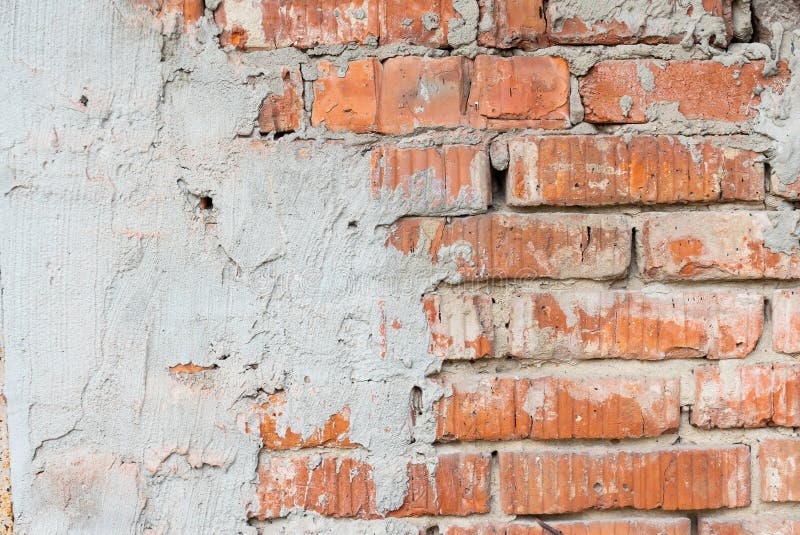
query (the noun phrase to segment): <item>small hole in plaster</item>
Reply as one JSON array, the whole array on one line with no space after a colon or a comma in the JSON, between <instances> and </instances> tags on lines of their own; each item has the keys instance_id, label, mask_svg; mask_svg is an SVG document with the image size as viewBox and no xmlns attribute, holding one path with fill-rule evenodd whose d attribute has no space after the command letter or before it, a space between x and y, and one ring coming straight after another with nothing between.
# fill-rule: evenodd
<instances>
[{"instance_id":1,"label":"small hole in plaster","mask_svg":"<svg viewBox=\"0 0 800 535\"><path fill-rule=\"evenodd\" d=\"M428 528L427 528L425 532L425 535L440 535L440 530L438 526L432 526Z\"/></svg>"},{"instance_id":2,"label":"small hole in plaster","mask_svg":"<svg viewBox=\"0 0 800 535\"><path fill-rule=\"evenodd\" d=\"M416 386L412 387L411 396L412 420L414 420L416 416L421 416L423 412L423 408L422 391L420 387Z\"/></svg>"},{"instance_id":3,"label":"small hole in plaster","mask_svg":"<svg viewBox=\"0 0 800 535\"><path fill-rule=\"evenodd\" d=\"M82 106L87 106L89 101L86 95L81 95L79 101Z\"/></svg>"},{"instance_id":4,"label":"small hole in plaster","mask_svg":"<svg viewBox=\"0 0 800 535\"><path fill-rule=\"evenodd\" d=\"M211 197L207 196L201 196L199 202L199 208L202 210L211 210L213 207L213 200Z\"/></svg>"},{"instance_id":5,"label":"small hole in plaster","mask_svg":"<svg viewBox=\"0 0 800 535\"><path fill-rule=\"evenodd\" d=\"M276 140L281 138L290 133L292 133L287 131L288 132L275 132L273 135L273 139Z\"/></svg>"},{"instance_id":6,"label":"small hole in plaster","mask_svg":"<svg viewBox=\"0 0 800 535\"><path fill-rule=\"evenodd\" d=\"M348 222L348 228L357 228L358 226L358 221L352 220Z\"/></svg>"}]
</instances>

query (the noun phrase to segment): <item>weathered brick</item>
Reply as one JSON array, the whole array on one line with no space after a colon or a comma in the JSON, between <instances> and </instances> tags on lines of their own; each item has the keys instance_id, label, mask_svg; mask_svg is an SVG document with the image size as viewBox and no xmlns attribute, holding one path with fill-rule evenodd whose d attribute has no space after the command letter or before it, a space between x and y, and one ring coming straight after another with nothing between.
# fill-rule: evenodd
<instances>
[{"instance_id":1,"label":"weathered brick","mask_svg":"<svg viewBox=\"0 0 800 535\"><path fill-rule=\"evenodd\" d=\"M409 482L405 501L399 509L390 513L391 517L410 517L432 515L442 515L463 516L476 513L489 513L490 456L482 454L449 454L438 456L435 474L431 476L425 464L412 464L409 468Z\"/></svg>"},{"instance_id":2,"label":"weathered brick","mask_svg":"<svg viewBox=\"0 0 800 535\"><path fill-rule=\"evenodd\" d=\"M800 502L800 440L784 439L767 439L760 444L758 453L761 473L761 500L769 502Z\"/></svg>"},{"instance_id":3,"label":"weathered brick","mask_svg":"<svg viewBox=\"0 0 800 535\"><path fill-rule=\"evenodd\" d=\"M509 325L509 353L516 357L557 359L567 357L584 358L623 358L649 360L672 358L743 358L753 351L763 329L763 299L760 295L677 291L662 294L631 291L605 291L601 292L541 292L518 295L512 298Z\"/></svg>"},{"instance_id":4,"label":"weathered brick","mask_svg":"<svg viewBox=\"0 0 800 535\"><path fill-rule=\"evenodd\" d=\"M445 383L445 388L453 391L436 402L433 409L437 420L437 439L442 442L459 441L532 439L541 440L564 439L613 439L653 437L678 429L680 414L679 384L677 380L653 379L629 379L621 378L574 380L552 377L529 379L506 377L480 380L477 384Z\"/></svg>"},{"instance_id":5,"label":"weathered brick","mask_svg":"<svg viewBox=\"0 0 800 535\"><path fill-rule=\"evenodd\" d=\"M487 30L481 31L478 35L478 45L505 49L512 48L534 49L546 44L546 23L543 5L543 0L479 0L479 7L481 23L480 27L489 26Z\"/></svg>"},{"instance_id":6,"label":"weathered brick","mask_svg":"<svg viewBox=\"0 0 800 535\"><path fill-rule=\"evenodd\" d=\"M372 151L371 186L373 197L391 200L395 204L408 205L407 213L431 215L453 215L486 210L491 201L491 176L488 156L483 146L452 145L424 148L400 148L388 145L375 147Z\"/></svg>"},{"instance_id":7,"label":"weathered brick","mask_svg":"<svg viewBox=\"0 0 800 535\"><path fill-rule=\"evenodd\" d=\"M372 469L368 464L348 458L331 456L290 458L271 458L262 462L258 469L259 481L257 490L259 509L255 516L262 519L284 517L294 508L317 512L325 516L355 518L378 518L384 516L398 516L451 515L458 516L489 512L489 456L478 454L450 454L438 456L435 473L430 475L426 464L410 464L408 468L408 485L404 502L397 510L383 514L377 510Z\"/></svg>"},{"instance_id":8,"label":"weathered brick","mask_svg":"<svg viewBox=\"0 0 800 535\"><path fill-rule=\"evenodd\" d=\"M470 61L460 56L454 56L442 58L428 58L407 56L390 58L384 62L380 93L379 130L384 133L406 133L422 127L457 126L465 122L466 101L472 65Z\"/></svg>"},{"instance_id":9,"label":"weathered brick","mask_svg":"<svg viewBox=\"0 0 800 535\"><path fill-rule=\"evenodd\" d=\"M338 447L349 448L358 445L350 441L350 407L344 407L341 411L331 415L321 428L315 428L313 432L307 436L293 430L289 422L284 419L284 411L286 404L286 393L280 392L269 396L268 401L259 407L255 411L259 418L259 431L262 441L263 447L270 450L284 450L300 448L321 447Z\"/></svg>"},{"instance_id":10,"label":"weathered brick","mask_svg":"<svg viewBox=\"0 0 800 535\"><path fill-rule=\"evenodd\" d=\"M777 290L772 294L771 303L772 331L772 345L774 351L782 353L800 353L800 290Z\"/></svg>"},{"instance_id":11,"label":"weathered brick","mask_svg":"<svg viewBox=\"0 0 800 535\"><path fill-rule=\"evenodd\" d=\"M775 279L800 279L800 247L795 239L791 241L792 231L800 221L800 212L740 212L651 213L642 215L641 234L638 263L645 278L657 280L741 280L766 278Z\"/></svg>"},{"instance_id":12,"label":"weathered brick","mask_svg":"<svg viewBox=\"0 0 800 535\"><path fill-rule=\"evenodd\" d=\"M454 219L450 223L440 218L402 218L390 229L387 244L406 254L421 254L430 257L432 263L453 271L452 276L465 280L476 280L526 278L582 278L607 279L619 277L626 273L630 260L630 226L626 217L613 215L554 214L536 215L481 215Z\"/></svg>"},{"instance_id":13,"label":"weathered brick","mask_svg":"<svg viewBox=\"0 0 800 535\"><path fill-rule=\"evenodd\" d=\"M182 11L185 21L186 27L193 25L203 16L205 7L204 0L170 0L176 7L178 9Z\"/></svg>"},{"instance_id":14,"label":"weathered brick","mask_svg":"<svg viewBox=\"0 0 800 535\"><path fill-rule=\"evenodd\" d=\"M282 94L269 93L262 103L258 118L259 129L261 133L274 132L278 133L296 131L299 127L304 107L302 98L303 86L303 81L299 70L292 71L285 69L281 72L282 88Z\"/></svg>"},{"instance_id":15,"label":"weathered brick","mask_svg":"<svg viewBox=\"0 0 800 535\"><path fill-rule=\"evenodd\" d=\"M177 13L183 16L185 25L184 30L187 31L203 16L205 7L204 0L131 0L134 5L143 5L149 8L155 14L159 16L165 15L171 13Z\"/></svg>"},{"instance_id":16,"label":"weathered brick","mask_svg":"<svg viewBox=\"0 0 800 535\"><path fill-rule=\"evenodd\" d=\"M691 417L692 424L704 428L750 428L772 426L795 427L800 426L800 366L778 364L741 366L732 376L727 377L721 373L718 367L707 366L694 369L696 395Z\"/></svg>"},{"instance_id":17,"label":"weathered brick","mask_svg":"<svg viewBox=\"0 0 800 535\"><path fill-rule=\"evenodd\" d=\"M678 43L685 38L690 21L699 22L702 18L702 32L696 38L725 48L733 35L731 0L704 0L700 6L697 2L683 3L667 0L646 0L625 4L624 8L599 13L596 6L589 2L573 2L569 0L549 0L548 5L549 37L553 42L565 44L600 44L609 45L639 43Z\"/></svg>"},{"instance_id":18,"label":"weathered brick","mask_svg":"<svg viewBox=\"0 0 800 535\"><path fill-rule=\"evenodd\" d=\"M398 42L403 42L436 48L448 46L448 29L453 21L463 20L461 16L454 8L452 0L381 0L380 9L380 44L388 44Z\"/></svg>"},{"instance_id":19,"label":"weathered brick","mask_svg":"<svg viewBox=\"0 0 800 535\"><path fill-rule=\"evenodd\" d=\"M756 517L751 517L735 519L702 519L699 523L699 535L800 535L800 518L795 519L787 518L775 513L770 513L769 515L763 514Z\"/></svg>"},{"instance_id":20,"label":"weathered brick","mask_svg":"<svg viewBox=\"0 0 800 535\"><path fill-rule=\"evenodd\" d=\"M349 130L355 132L370 132L376 130L378 121L378 89L380 84L381 64L377 59L372 58L348 63L346 72L341 71L336 66L324 60L318 64L319 77L314 83L314 103L312 111L312 124L317 125L325 124L329 130Z\"/></svg>"},{"instance_id":21,"label":"weathered brick","mask_svg":"<svg viewBox=\"0 0 800 535\"><path fill-rule=\"evenodd\" d=\"M482 55L475 58L474 75L469 96L469 109L473 126L503 129L532 127L556 129L570 127L569 111L570 76L568 63L563 58L519 56L508 58Z\"/></svg>"},{"instance_id":22,"label":"weathered brick","mask_svg":"<svg viewBox=\"0 0 800 535\"><path fill-rule=\"evenodd\" d=\"M782 179L777 173L773 173L770 182L770 192L774 195L794 200L800 199L800 177L792 177L792 182Z\"/></svg>"},{"instance_id":23,"label":"weathered brick","mask_svg":"<svg viewBox=\"0 0 800 535\"><path fill-rule=\"evenodd\" d=\"M293 0L223 0L215 14L217 23L223 30L220 40L222 45L251 50L291 47L306 49L321 45L345 44L351 42L364 44L376 39L379 33L378 4L376 0L347 1L341 0L313 0L309 1Z\"/></svg>"},{"instance_id":24,"label":"weathered brick","mask_svg":"<svg viewBox=\"0 0 800 535\"><path fill-rule=\"evenodd\" d=\"M636 509L691 510L742 507L749 505L750 483L749 448L745 446L724 448L674 448L650 451L549 451L524 453L499 452L501 507L506 514L550 514L578 512L590 509L617 509L629 507Z\"/></svg>"},{"instance_id":25,"label":"weathered brick","mask_svg":"<svg viewBox=\"0 0 800 535\"><path fill-rule=\"evenodd\" d=\"M506 200L511 206L654 204L723 201L755 201L764 199L764 167L757 152L717 146L713 141L701 138L681 138L674 136L636 136L627 141L619 136L568 136L542 136L512 139L509 143L510 160L506 188Z\"/></svg>"},{"instance_id":26,"label":"weathered brick","mask_svg":"<svg viewBox=\"0 0 800 535\"><path fill-rule=\"evenodd\" d=\"M555 529L563 535L691 535L691 523L689 519L680 519L653 519L623 520L547 521L547 525ZM526 522L522 521L503 524L481 524L467 527L457 526L452 526L447 530L446 535L552 535L552 533L535 522Z\"/></svg>"},{"instance_id":27,"label":"weathered brick","mask_svg":"<svg viewBox=\"0 0 800 535\"><path fill-rule=\"evenodd\" d=\"M767 78L762 76L764 61L729 66L713 61L610 60L598 63L580 81L580 92L585 109L585 121L593 123L646 123L657 106L674 106L684 118L727 121L745 121L756 117L760 97L759 86L780 93L788 80L788 70L783 62L778 76Z\"/></svg>"},{"instance_id":28,"label":"weathered brick","mask_svg":"<svg viewBox=\"0 0 800 535\"><path fill-rule=\"evenodd\" d=\"M492 300L490 296L483 294L442 295L434 294L424 297L423 304L431 335L430 353L440 358L456 360L470 360L492 355L494 337L492 311Z\"/></svg>"}]
</instances>

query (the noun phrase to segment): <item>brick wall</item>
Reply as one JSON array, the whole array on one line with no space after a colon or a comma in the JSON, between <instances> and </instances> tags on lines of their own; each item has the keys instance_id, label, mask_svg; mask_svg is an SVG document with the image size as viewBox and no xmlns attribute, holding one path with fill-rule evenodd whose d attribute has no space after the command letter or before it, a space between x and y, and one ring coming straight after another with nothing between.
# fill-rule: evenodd
<instances>
[{"instance_id":1,"label":"brick wall","mask_svg":"<svg viewBox=\"0 0 800 535\"><path fill-rule=\"evenodd\" d=\"M376 202L404 203L408 213L386 229L386 254L410 255L446 272L446 280L420 298L419 310L428 320L429 354L439 361L430 379L442 393L429 404L405 406L411 428L432 421L435 431L419 459L408 463L396 482L405 499L389 511L377 506L373 467L354 453L371 447L351 439L349 407L309 435L277 430L276 416L285 401L276 393L259 409L263 453L258 470L258 498L250 513L264 530L291 513L311 512L336 519L378 520L412 517L420 533L456 535L623 534L756 534L800 532L800 517L782 505L800 501L800 441L792 430L800 425L800 367L791 357L800 351L800 300L790 281L800 278L800 249L794 234L798 217L779 200L789 189L771 182L764 138L752 134L764 94L781 95L790 79L786 63L763 59L723 61L711 55L732 44L734 8L729 0L682 3L654 0L628 3L598 20L592 4L557 0L480 0L477 14L455 1L364 0L360 3L224 0L214 14L230 57L290 47L308 54L283 66L282 89L265 98L257 122L266 139L298 131L297 139L339 137L361 145L371 158L371 175L361 177Z\"/></svg>"},{"instance_id":2,"label":"brick wall","mask_svg":"<svg viewBox=\"0 0 800 535\"><path fill-rule=\"evenodd\" d=\"M800 535L800 216L794 208L800 185L775 171L800 144L787 133L800 117L781 97L799 88L776 26L773 50L751 26L751 1L734 0L128 0L118 15L130 34L146 19L151 40L113 73L120 90L93 93L90 75L72 84L81 98L40 85L89 126L54 128L30 139L35 149L14 148L15 181L3 198L22 218L51 217L32 246L24 227L3 243L3 343L8 344L12 463L23 532L322 533L445 535ZM69 149L80 157L94 145L106 149L64 168L43 188L26 183ZM131 68L164 77L124 87ZM0 520L10 515L6 479L0 476ZM7 437L0 428L0 465L5 461ZM22 43L38 59L44 46ZM330 291L309 297L314 283ZM20 59L15 69L39 72Z\"/></svg>"}]
</instances>

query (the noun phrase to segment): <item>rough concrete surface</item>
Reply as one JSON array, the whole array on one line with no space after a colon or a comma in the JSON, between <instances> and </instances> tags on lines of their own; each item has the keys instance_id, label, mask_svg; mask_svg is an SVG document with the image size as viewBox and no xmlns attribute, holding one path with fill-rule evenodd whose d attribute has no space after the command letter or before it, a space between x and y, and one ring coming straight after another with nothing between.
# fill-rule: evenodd
<instances>
[{"instance_id":1,"label":"rough concrete surface","mask_svg":"<svg viewBox=\"0 0 800 535\"><path fill-rule=\"evenodd\" d=\"M389 225L405 214L402 203L376 202L369 190L371 135L336 134L305 126L278 140L258 136L255 120L266 95L277 91L283 66L302 67L307 82L319 56L345 66L347 59L421 53L417 47L322 47L307 54L288 49L244 54L220 49L210 8L196 30L184 35L178 15L156 17L128 0L10 0L0 9L0 280L15 531L19 533L418 533L419 526L408 520L342 521L300 514L262 526L247 516L255 507L259 436L246 432L253 408L268 395L283 390L287 404L278 425L308 436L332 416L349 406L352 442L359 445L351 454L374 467L378 508L391 511L403 501L407 461L433 462L435 427L430 408L443 389L430 377L443 366L428 353L430 335L420 306L421 295L439 287L446 293L447 267L384 246ZM787 185L800 177L800 79L797 58L792 59L793 82L783 95L764 94L755 134L741 142L743 148L769 149L773 172ZM727 52L671 45L551 47L529 53L569 58L573 75L585 74L598 60L648 56L670 59L713 58L729 64L789 51L785 43L798 37L788 29L777 49L758 44L734 45ZM609 133L656 132L682 134L755 133L736 127L694 121L690 125L675 111L649 124L613 127ZM610 377L626 369L662 376L676 370L684 383L692 374L680 360L646 364L610 362L605 370ZM423 146L434 141L487 142L486 134L467 130L417 134L409 143ZM476 29L451 27L452 54L477 55ZM405 411L414 387L422 387L424 412L412 426ZM531 375L542 371L505 360L482 365ZM580 283L574 287L643 287L635 275L622 282ZM507 162L500 135L491 150L495 168ZM457 11L477 26L477 5L463 1ZM714 442L682 421L684 440ZM199 374L171 370L180 364L209 368ZM10 508L0 477L0 518ZM747 283L746 288L763 293L774 283ZM446 365L445 376L461 374L460 363ZM588 124L576 124L573 132L596 131ZM544 287L571 287L574 282L540 284ZM0 432L0 465L4 463L4 435ZM583 364L574 364L574 374L588 373ZM572 121L582 121L582 111L574 109Z\"/></svg>"}]
</instances>

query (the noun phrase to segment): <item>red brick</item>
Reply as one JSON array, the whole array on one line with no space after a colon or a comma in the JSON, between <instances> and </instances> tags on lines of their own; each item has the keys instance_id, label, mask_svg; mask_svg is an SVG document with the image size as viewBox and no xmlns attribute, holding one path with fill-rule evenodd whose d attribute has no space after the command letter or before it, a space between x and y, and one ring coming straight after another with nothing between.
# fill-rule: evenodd
<instances>
[{"instance_id":1,"label":"red brick","mask_svg":"<svg viewBox=\"0 0 800 535\"><path fill-rule=\"evenodd\" d=\"M148 7L152 12L158 16L162 16L171 13L176 13L183 16L186 31L198 21L203 16L205 7L204 0L131 0L134 5L142 5Z\"/></svg>"},{"instance_id":2,"label":"red brick","mask_svg":"<svg viewBox=\"0 0 800 535\"><path fill-rule=\"evenodd\" d=\"M782 353L800 353L800 290L777 290L773 294L771 300L772 335L772 346L774 351Z\"/></svg>"},{"instance_id":3,"label":"red brick","mask_svg":"<svg viewBox=\"0 0 800 535\"><path fill-rule=\"evenodd\" d=\"M398 510L391 512L389 516L402 517L411 517L431 515L442 515L463 516L476 513L489 513L490 456L482 454L449 454L439 456L435 473L432 478L425 464L412 464L409 468L409 486L404 503Z\"/></svg>"},{"instance_id":4,"label":"red brick","mask_svg":"<svg viewBox=\"0 0 800 535\"><path fill-rule=\"evenodd\" d=\"M424 297L423 305L431 334L430 354L440 358L454 360L470 360L492 355L494 337L492 311L492 299L486 294L443 295L434 294Z\"/></svg>"},{"instance_id":5,"label":"red brick","mask_svg":"<svg viewBox=\"0 0 800 535\"><path fill-rule=\"evenodd\" d=\"M536 215L483 215L460 218L448 222L440 218L402 218L390 229L387 244L406 254L417 254L429 257L432 263L452 272L451 277L467 280L546 278L556 279L577 278L610 279L625 275L630 261L630 227L626 217L614 215L554 214Z\"/></svg>"},{"instance_id":6,"label":"red brick","mask_svg":"<svg viewBox=\"0 0 800 535\"><path fill-rule=\"evenodd\" d=\"M800 519L784 518L774 512L768 515L764 514L757 517L751 517L740 519L722 519L718 520L702 519L699 523L699 535L800 535Z\"/></svg>"},{"instance_id":7,"label":"red brick","mask_svg":"<svg viewBox=\"0 0 800 535\"><path fill-rule=\"evenodd\" d=\"M260 509L254 516L263 519L283 517L295 508L316 512L325 516L355 518L377 518L386 516L377 510L372 467L366 463L343 457L324 456L320 457L271 458L262 462L258 469L259 481L257 491ZM435 473L431 477L425 464L410 464L408 468L408 485L404 502L398 509L386 515L399 517L433 515L446 515L461 516L489 511L489 456L479 454L451 454L439 456Z\"/></svg>"},{"instance_id":8,"label":"red brick","mask_svg":"<svg viewBox=\"0 0 800 535\"><path fill-rule=\"evenodd\" d=\"M452 19L461 19L460 14L454 10L452 0L381 0L380 17L380 44L386 44L402 42L436 48L448 46L448 29Z\"/></svg>"},{"instance_id":9,"label":"red brick","mask_svg":"<svg viewBox=\"0 0 800 535\"><path fill-rule=\"evenodd\" d=\"M178 5L182 4L185 21L187 26L195 24L203 16L205 8L204 0L177 0Z\"/></svg>"},{"instance_id":10,"label":"red brick","mask_svg":"<svg viewBox=\"0 0 800 535\"><path fill-rule=\"evenodd\" d=\"M473 126L497 129L524 128L566 128L570 127L569 112L570 76L568 62L562 58L519 56L509 58L483 55L476 57L474 64L475 73L469 96L469 105Z\"/></svg>"},{"instance_id":11,"label":"red brick","mask_svg":"<svg viewBox=\"0 0 800 535\"><path fill-rule=\"evenodd\" d=\"M715 142L701 138L682 139L674 136L636 136L627 141L619 136L580 136L566 135L519 138L509 141L510 162L506 188L507 202L513 206L536 206L541 205L580 206L632 204L658 204L723 201L756 201L764 199L764 167L757 152L717 146Z\"/></svg>"},{"instance_id":12,"label":"red brick","mask_svg":"<svg viewBox=\"0 0 800 535\"><path fill-rule=\"evenodd\" d=\"M534 49L546 45L546 22L544 14L543 0L479 0L480 15L481 25L485 22L492 22L491 26L488 30L480 32L478 36L478 44L482 46L499 48L503 49L512 48Z\"/></svg>"},{"instance_id":13,"label":"red brick","mask_svg":"<svg viewBox=\"0 0 800 535\"><path fill-rule=\"evenodd\" d=\"M268 401L257 409L256 413L259 417L259 431L262 441L263 447L270 450L285 450L301 448L322 447L338 447L349 448L358 445L350 441L350 408L346 407L340 411L330 416L323 426L316 428L309 436L304 436L300 433L293 430L290 424L281 422L286 403L285 393L280 392L269 396Z\"/></svg>"},{"instance_id":14,"label":"red brick","mask_svg":"<svg viewBox=\"0 0 800 535\"><path fill-rule=\"evenodd\" d=\"M699 35L698 40L705 40L722 48L726 47L732 36L732 13L730 0L704 0L702 7L695 3L681 3L670 0L647 0L626 4L624 10L620 9L609 13L598 19L596 15L597 7L588 2L572 2L568 0L550 0L548 4L549 36L554 43L569 44L598 44L611 45L639 43L679 43L684 38L691 20L698 21L702 18L704 28L710 28L707 35ZM686 24L680 24L680 20L685 20Z\"/></svg>"},{"instance_id":15,"label":"red brick","mask_svg":"<svg viewBox=\"0 0 800 535\"><path fill-rule=\"evenodd\" d=\"M393 57L384 62L380 94L380 131L384 133L406 133L422 127L457 126L465 122L464 114L472 62L460 56L454 56L442 58L410 57Z\"/></svg>"},{"instance_id":16,"label":"red brick","mask_svg":"<svg viewBox=\"0 0 800 535\"><path fill-rule=\"evenodd\" d=\"M361 133L374 131L377 127L378 88L380 83L381 65L378 60L371 58L348 63L346 72L342 74L336 66L326 61L320 62L317 67L320 76L314 83L314 103L312 113L312 125L324 125L331 130L348 130Z\"/></svg>"},{"instance_id":17,"label":"red brick","mask_svg":"<svg viewBox=\"0 0 800 535\"><path fill-rule=\"evenodd\" d=\"M517 295L512 298L509 326L509 353L516 357L557 359L567 357L584 358L621 358L651 360L670 358L743 358L753 351L763 329L763 298L758 295L743 294L675 291L665 294L630 291L604 291L600 292L546 292Z\"/></svg>"},{"instance_id":18,"label":"red brick","mask_svg":"<svg viewBox=\"0 0 800 535\"><path fill-rule=\"evenodd\" d=\"M745 121L756 117L760 96L753 93L755 89L762 86L780 93L788 81L788 70L783 62L779 75L769 78L762 77L763 61L728 67L718 62L710 61L612 60L598 63L580 81L580 92L585 109L585 121L593 123L646 123L652 107L659 105L675 105L684 118L727 121ZM627 113L622 103L627 100L631 105Z\"/></svg>"},{"instance_id":19,"label":"red brick","mask_svg":"<svg viewBox=\"0 0 800 535\"><path fill-rule=\"evenodd\" d=\"M782 439L767 439L759 445L759 459L761 474L761 500L769 502L800 502L800 440Z\"/></svg>"},{"instance_id":20,"label":"red brick","mask_svg":"<svg viewBox=\"0 0 800 535\"><path fill-rule=\"evenodd\" d=\"M660 509L671 511L743 507L749 505L750 483L749 449L745 445L727 448L676 448L648 451L547 451L531 453L499 452L501 505L504 513L511 514L551 514L577 512L592 509L612 509L631 508L643 510Z\"/></svg>"},{"instance_id":21,"label":"red brick","mask_svg":"<svg viewBox=\"0 0 800 535\"><path fill-rule=\"evenodd\" d=\"M794 200L800 199L800 177L792 177L794 182L783 181L777 173L773 173L770 182L770 192L774 195Z\"/></svg>"},{"instance_id":22,"label":"red brick","mask_svg":"<svg viewBox=\"0 0 800 535\"><path fill-rule=\"evenodd\" d=\"M284 69L281 74L282 84L282 94L269 94L262 103L258 118L259 128L261 133L274 132L292 132L299 128L304 106L302 98L303 88L303 82L300 72Z\"/></svg>"},{"instance_id":23,"label":"red brick","mask_svg":"<svg viewBox=\"0 0 800 535\"><path fill-rule=\"evenodd\" d=\"M378 3L374 0L348 1L338 0L302 0L223 0L215 14L217 23L223 30L220 40L222 45L251 50L291 47L306 49L321 45L345 44L351 42L363 44L376 39L379 33L378 22Z\"/></svg>"},{"instance_id":24,"label":"red brick","mask_svg":"<svg viewBox=\"0 0 800 535\"><path fill-rule=\"evenodd\" d=\"M547 521L547 525L557 530L563 535L691 535L691 523L689 519L680 519L599 520L579 521ZM506 524L482 524L468 527L452 526L447 530L446 535L551 535L551 533L533 521L528 522L514 522Z\"/></svg>"},{"instance_id":25,"label":"red brick","mask_svg":"<svg viewBox=\"0 0 800 535\"><path fill-rule=\"evenodd\" d=\"M789 224L796 226L800 218L797 212L740 212L650 213L642 216L639 262L644 277L656 280L740 280L768 278L773 279L800 279L800 247L795 236L793 243Z\"/></svg>"},{"instance_id":26,"label":"red brick","mask_svg":"<svg viewBox=\"0 0 800 535\"><path fill-rule=\"evenodd\" d=\"M399 148L395 146L379 146L372 149L372 163L371 186L373 197L391 200L395 204L408 205L410 213L432 215L445 215L485 211L491 202L491 179L489 159L483 146L448 145L428 148Z\"/></svg>"},{"instance_id":27,"label":"red brick","mask_svg":"<svg viewBox=\"0 0 800 535\"><path fill-rule=\"evenodd\" d=\"M653 379L622 379L618 378L574 380L551 377L528 379L506 377L480 380L477 384L445 383L445 388L453 391L433 404L437 422L437 439L442 442L460 441L533 439L538 440L567 439L613 439L655 437L678 428L680 415L679 382L675 380Z\"/></svg>"},{"instance_id":28,"label":"red brick","mask_svg":"<svg viewBox=\"0 0 800 535\"><path fill-rule=\"evenodd\" d=\"M691 423L702 428L752 428L772 426L795 427L800 426L800 366L776 364L743 366L729 376L723 375L718 367L707 366L694 369L696 394L691 416Z\"/></svg>"}]
</instances>

